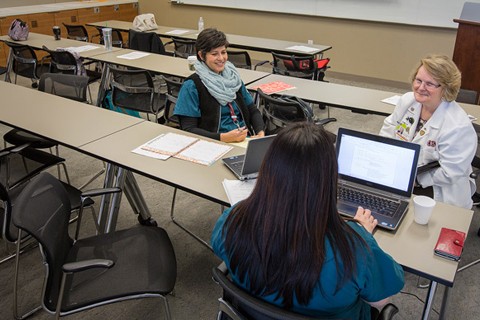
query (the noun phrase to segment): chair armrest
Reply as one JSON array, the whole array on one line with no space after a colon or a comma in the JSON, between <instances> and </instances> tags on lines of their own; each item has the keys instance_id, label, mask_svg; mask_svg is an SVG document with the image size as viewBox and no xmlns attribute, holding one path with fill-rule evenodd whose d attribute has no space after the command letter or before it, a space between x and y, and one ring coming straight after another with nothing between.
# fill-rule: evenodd
<instances>
[{"instance_id":1,"label":"chair armrest","mask_svg":"<svg viewBox=\"0 0 480 320\"><path fill-rule=\"evenodd\" d=\"M389 320L393 318L393 316L399 312L398 308L393 304L392 303L388 303L388 304L384 306L376 320Z\"/></svg>"},{"instance_id":2,"label":"chair armrest","mask_svg":"<svg viewBox=\"0 0 480 320\"><path fill-rule=\"evenodd\" d=\"M86 260L68 263L67 263L62 266L62 270L67 273L73 273L95 268L111 268L114 264L115 263L111 260L105 259L89 259L91 260Z\"/></svg>"},{"instance_id":3,"label":"chair armrest","mask_svg":"<svg viewBox=\"0 0 480 320\"><path fill-rule=\"evenodd\" d=\"M271 65L271 62L267 60L265 60L260 62L256 64L255 63L254 70L258 69L256 68L260 66L261 66L267 63L270 63Z\"/></svg>"},{"instance_id":4,"label":"chair armrest","mask_svg":"<svg viewBox=\"0 0 480 320\"><path fill-rule=\"evenodd\" d=\"M108 194L118 193L122 191L121 188L114 187L112 188L101 188L88 190L84 192L82 192L81 196L84 197L91 197L103 195Z\"/></svg>"}]
</instances>

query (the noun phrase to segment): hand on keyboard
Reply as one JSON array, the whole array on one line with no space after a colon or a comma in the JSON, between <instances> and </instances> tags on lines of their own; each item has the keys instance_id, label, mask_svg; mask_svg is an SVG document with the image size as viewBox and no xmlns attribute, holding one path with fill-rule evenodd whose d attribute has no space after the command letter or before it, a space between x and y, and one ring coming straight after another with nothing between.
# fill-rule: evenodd
<instances>
[{"instance_id":1,"label":"hand on keyboard","mask_svg":"<svg viewBox=\"0 0 480 320\"><path fill-rule=\"evenodd\" d=\"M376 219L371 215L371 211L367 209L365 209L359 206L355 215L354 219L358 221L368 232L372 233L378 223L377 219Z\"/></svg>"}]
</instances>

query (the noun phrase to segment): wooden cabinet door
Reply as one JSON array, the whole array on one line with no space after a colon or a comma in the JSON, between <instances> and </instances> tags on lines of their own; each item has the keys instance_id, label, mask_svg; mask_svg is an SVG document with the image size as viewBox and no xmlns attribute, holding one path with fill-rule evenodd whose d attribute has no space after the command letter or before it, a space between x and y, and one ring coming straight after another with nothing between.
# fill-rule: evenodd
<instances>
[{"instance_id":1,"label":"wooden cabinet door","mask_svg":"<svg viewBox=\"0 0 480 320\"><path fill-rule=\"evenodd\" d=\"M30 32L38 33L42 34L51 35L53 36L52 28L55 24L55 20L54 15L51 11L46 13L42 13L30 14L29 13L27 22L28 22Z\"/></svg>"},{"instance_id":2,"label":"wooden cabinet door","mask_svg":"<svg viewBox=\"0 0 480 320\"><path fill-rule=\"evenodd\" d=\"M56 12L54 13L55 25L60 27L61 29L61 34L62 38L67 36L67 31L63 24L71 24L75 25L79 24L78 13L76 9L72 10L68 10Z\"/></svg>"},{"instance_id":3,"label":"wooden cabinet door","mask_svg":"<svg viewBox=\"0 0 480 320\"><path fill-rule=\"evenodd\" d=\"M119 12L119 5L111 5L109 6L102 6L100 12L100 20L96 21L116 20L118 20Z\"/></svg>"},{"instance_id":4,"label":"wooden cabinet door","mask_svg":"<svg viewBox=\"0 0 480 320\"><path fill-rule=\"evenodd\" d=\"M78 17L78 23L81 24L85 25L86 23L97 22L102 21L101 16L101 9L104 7L91 7L93 8L89 8L77 9ZM98 34L97 30L93 27L85 26L89 35L90 40L93 36Z\"/></svg>"},{"instance_id":5,"label":"wooden cabinet door","mask_svg":"<svg viewBox=\"0 0 480 320\"><path fill-rule=\"evenodd\" d=\"M127 4L122 4L118 5L119 7L118 14L115 19L116 20L131 22L133 22L134 18L138 15L138 3L131 3Z\"/></svg>"}]
</instances>

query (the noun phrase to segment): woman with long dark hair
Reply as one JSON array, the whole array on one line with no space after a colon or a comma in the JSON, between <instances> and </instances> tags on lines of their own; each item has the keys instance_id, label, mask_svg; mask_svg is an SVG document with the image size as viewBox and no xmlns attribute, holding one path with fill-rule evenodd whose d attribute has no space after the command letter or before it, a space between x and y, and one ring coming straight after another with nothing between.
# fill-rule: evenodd
<instances>
[{"instance_id":1,"label":"woman with long dark hair","mask_svg":"<svg viewBox=\"0 0 480 320\"><path fill-rule=\"evenodd\" d=\"M219 219L213 231L211 242L215 253L226 263L234 282L252 294L267 301L299 313L319 317L358 319L370 319L370 306L381 308L386 302L386 298L400 291L404 284L403 270L390 256L381 250L371 234L377 223L368 210L359 207L354 221L345 222L336 209L337 179L337 164L334 148L325 130L318 126L306 123L296 123L282 130L274 140L264 159L255 188L250 197L225 211Z\"/></svg>"}]
</instances>

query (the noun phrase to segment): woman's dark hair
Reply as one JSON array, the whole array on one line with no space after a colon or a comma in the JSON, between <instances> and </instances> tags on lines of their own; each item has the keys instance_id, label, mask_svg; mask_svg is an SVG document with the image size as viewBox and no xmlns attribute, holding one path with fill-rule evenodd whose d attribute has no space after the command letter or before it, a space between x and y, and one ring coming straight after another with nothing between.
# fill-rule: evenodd
<instances>
[{"instance_id":1,"label":"woman's dark hair","mask_svg":"<svg viewBox=\"0 0 480 320\"><path fill-rule=\"evenodd\" d=\"M223 32L218 30L214 28L207 28L200 32L197 38L195 45L197 54L197 60L203 61L202 57L200 56L198 52L202 52L202 55L205 56L205 54L216 48L223 46L228 47L229 44L227 40L226 36Z\"/></svg>"},{"instance_id":2,"label":"woman's dark hair","mask_svg":"<svg viewBox=\"0 0 480 320\"><path fill-rule=\"evenodd\" d=\"M283 129L275 139L267 152L260 170L256 185L250 197L240 203L233 209L224 227L225 243L226 251L230 253L230 266L233 272L237 274L241 282L249 283L249 289L252 294L259 296L265 296L276 293L285 308L292 308L295 297L300 304L307 305L317 285L326 255L326 239L330 242L334 253L339 280L336 291L357 271L354 255L357 244L364 244L363 239L342 220L337 211L337 163L334 148L326 130L312 123L300 122Z\"/></svg>"}]
</instances>

